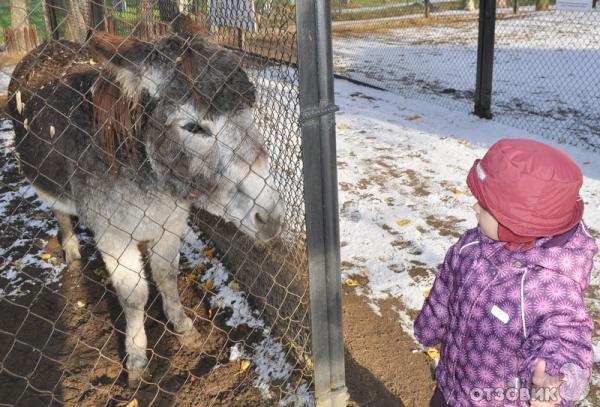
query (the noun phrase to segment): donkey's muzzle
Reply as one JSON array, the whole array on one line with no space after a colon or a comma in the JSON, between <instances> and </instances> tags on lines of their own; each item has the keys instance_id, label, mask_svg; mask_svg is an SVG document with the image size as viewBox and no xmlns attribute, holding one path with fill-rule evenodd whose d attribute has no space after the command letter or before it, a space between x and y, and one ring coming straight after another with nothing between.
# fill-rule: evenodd
<instances>
[{"instance_id":1,"label":"donkey's muzzle","mask_svg":"<svg viewBox=\"0 0 600 407\"><path fill-rule=\"evenodd\" d=\"M253 220L255 224L256 233L256 237L260 240L266 241L278 236L281 232L283 228L283 217L278 209L272 213L270 213L264 210L259 210L255 212Z\"/></svg>"}]
</instances>

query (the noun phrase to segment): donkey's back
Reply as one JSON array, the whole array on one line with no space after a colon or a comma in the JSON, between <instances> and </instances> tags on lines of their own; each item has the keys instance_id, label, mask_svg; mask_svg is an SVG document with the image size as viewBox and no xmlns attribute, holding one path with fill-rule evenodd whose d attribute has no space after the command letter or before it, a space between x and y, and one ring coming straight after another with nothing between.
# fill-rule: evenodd
<instances>
[{"instance_id":1,"label":"donkey's back","mask_svg":"<svg viewBox=\"0 0 600 407\"><path fill-rule=\"evenodd\" d=\"M91 88L98 78L100 65L94 60L91 53L80 45L66 41L43 43L22 59L15 69L9 87L9 111L13 119L15 131L15 143L23 173L39 193L67 199L70 194L69 183L77 169L85 171L94 171L93 167L87 165L91 157L103 153L94 140L94 130L92 124Z\"/></svg>"}]
</instances>

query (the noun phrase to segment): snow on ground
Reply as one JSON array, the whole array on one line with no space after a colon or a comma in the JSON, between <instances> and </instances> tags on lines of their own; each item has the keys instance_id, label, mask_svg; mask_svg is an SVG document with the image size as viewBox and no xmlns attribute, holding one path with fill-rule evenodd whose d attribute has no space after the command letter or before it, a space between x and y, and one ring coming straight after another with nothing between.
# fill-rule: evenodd
<instances>
[{"instance_id":1,"label":"snow on ground","mask_svg":"<svg viewBox=\"0 0 600 407\"><path fill-rule=\"evenodd\" d=\"M407 99L389 92L378 91L338 80L336 84L336 102L342 108L337 117L337 139L342 271L344 282L349 278L362 282L356 290L369 298L375 311L379 300L393 298L401 302L396 308L400 322L407 333L412 336L412 323L415 313L422 307L425 291L431 287L437 266L442 263L445 253L463 232L477 225L471 206L475 202L466 185L466 175L474 160L483 156L487 148L501 137L527 137L552 144L570 154L582 168L585 176L582 195L586 204L585 221L596 234L600 229L600 157L595 154L533 136L523 131L462 113L454 112L423 102ZM586 299L594 319L600 318L600 255L593 271L592 287L587 293ZM600 325L593 341L597 352L600 347ZM600 385L600 372L594 372L594 381Z\"/></svg>"},{"instance_id":2,"label":"snow on ground","mask_svg":"<svg viewBox=\"0 0 600 407\"><path fill-rule=\"evenodd\" d=\"M577 12L552 11L540 13L526 13L497 20L492 112L499 121L516 125L538 134L549 134L556 138L594 138L597 145L600 129L597 118L600 114L600 83L597 79L597 62L600 51L600 12ZM410 26L394 29L344 35L334 37L334 64L337 71L352 78L395 91L405 96L423 99L456 110L467 112L473 111L473 96L475 85L478 26L478 20L473 17L440 24Z\"/></svg>"}]
</instances>

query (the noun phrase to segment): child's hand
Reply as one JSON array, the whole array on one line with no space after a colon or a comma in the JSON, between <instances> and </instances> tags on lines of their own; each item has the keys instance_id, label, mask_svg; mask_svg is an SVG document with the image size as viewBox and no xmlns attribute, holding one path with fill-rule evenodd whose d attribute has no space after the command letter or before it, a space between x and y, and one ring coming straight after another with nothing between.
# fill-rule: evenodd
<instances>
[{"instance_id":1,"label":"child's hand","mask_svg":"<svg viewBox=\"0 0 600 407\"><path fill-rule=\"evenodd\" d=\"M555 406L560 403L561 400L559 392L559 387L565 380L560 376L553 376L546 373L546 363L544 359L539 359L535 368L532 379L533 384L535 388L550 389L557 389L553 392L548 391L547 394L556 395L557 399L549 401L534 400L530 404L531 407L550 407Z\"/></svg>"}]
</instances>

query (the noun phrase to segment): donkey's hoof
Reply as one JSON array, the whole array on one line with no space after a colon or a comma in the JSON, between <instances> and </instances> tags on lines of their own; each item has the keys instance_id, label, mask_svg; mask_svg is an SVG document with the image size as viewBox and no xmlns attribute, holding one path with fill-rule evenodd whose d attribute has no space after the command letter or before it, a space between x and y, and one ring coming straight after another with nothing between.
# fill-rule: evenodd
<instances>
[{"instance_id":1,"label":"donkey's hoof","mask_svg":"<svg viewBox=\"0 0 600 407\"><path fill-rule=\"evenodd\" d=\"M201 349L202 347L203 338L199 332L194 328L193 328L183 333L177 334L177 337L181 345L186 349L192 351L196 351Z\"/></svg>"},{"instance_id":2,"label":"donkey's hoof","mask_svg":"<svg viewBox=\"0 0 600 407\"><path fill-rule=\"evenodd\" d=\"M134 389L138 387L141 384L143 375L141 371L129 371L128 374L128 386L130 389Z\"/></svg>"},{"instance_id":3,"label":"donkey's hoof","mask_svg":"<svg viewBox=\"0 0 600 407\"><path fill-rule=\"evenodd\" d=\"M82 269L82 261L79 259L77 259L70 262L67 262L68 271L76 272L80 272Z\"/></svg>"}]
</instances>

